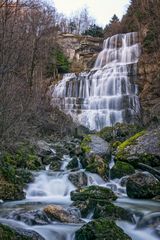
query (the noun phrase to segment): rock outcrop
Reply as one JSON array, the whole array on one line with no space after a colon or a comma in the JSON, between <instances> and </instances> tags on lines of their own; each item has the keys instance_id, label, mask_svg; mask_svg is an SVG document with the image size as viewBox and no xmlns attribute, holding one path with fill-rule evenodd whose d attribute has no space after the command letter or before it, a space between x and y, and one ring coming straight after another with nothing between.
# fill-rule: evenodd
<instances>
[{"instance_id":1,"label":"rock outcrop","mask_svg":"<svg viewBox=\"0 0 160 240\"><path fill-rule=\"evenodd\" d=\"M102 38L88 36L84 36L71 34L59 34L58 37L58 43L63 50L65 54L69 59L71 63L71 72L75 72L77 73L91 69L93 66L98 53L102 50L102 46L103 40Z\"/></svg>"}]
</instances>

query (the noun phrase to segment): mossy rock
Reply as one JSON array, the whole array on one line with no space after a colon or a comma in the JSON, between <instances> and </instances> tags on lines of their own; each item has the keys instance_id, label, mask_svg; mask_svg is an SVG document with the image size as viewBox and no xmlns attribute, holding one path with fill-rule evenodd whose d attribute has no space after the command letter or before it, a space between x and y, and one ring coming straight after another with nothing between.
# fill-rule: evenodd
<instances>
[{"instance_id":1,"label":"mossy rock","mask_svg":"<svg viewBox=\"0 0 160 240\"><path fill-rule=\"evenodd\" d=\"M120 161L117 161L114 166L111 170L111 177L112 179L116 178L120 178L124 176L133 174L135 173L135 169L134 168L131 164Z\"/></svg>"},{"instance_id":2,"label":"mossy rock","mask_svg":"<svg viewBox=\"0 0 160 240\"><path fill-rule=\"evenodd\" d=\"M122 229L117 226L113 221L103 218L99 218L99 219L92 221L86 224L79 229L75 234L75 240L116 240L131 240L131 239L128 235L124 233Z\"/></svg>"},{"instance_id":3,"label":"mossy rock","mask_svg":"<svg viewBox=\"0 0 160 240\"><path fill-rule=\"evenodd\" d=\"M91 141L91 136L90 135L86 135L82 141L80 146L83 152L85 153L89 153L91 149L89 145L89 144Z\"/></svg>"},{"instance_id":4,"label":"mossy rock","mask_svg":"<svg viewBox=\"0 0 160 240\"><path fill-rule=\"evenodd\" d=\"M25 230L20 231L23 233L19 233L19 231L11 228L11 227L4 225L0 223L0 239L3 240L44 240L44 238L42 237L37 233L33 231Z\"/></svg>"},{"instance_id":5,"label":"mossy rock","mask_svg":"<svg viewBox=\"0 0 160 240\"><path fill-rule=\"evenodd\" d=\"M113 220L122 220L132 222L134 222L132 214L128 211L127 210L120 207L116 206L112 203L108 202L99 202L96 206L94 210L93 218L95 218L96 219L101 217L106 218Z\"/></svg>"},{"instance_id":6,"label":"mossy rock","mask_svg":"<svg viewBox=\"0 0 160 240\"><path fill-rule=\"evenodd\" d=\"M5 200L21 200L25 198L25 193L23 191L23 184L19 185L21 184L16 184L10 183L2 179L0 179L0 199Z\"/></svg>"},{"instance_id":7,"label":"mossy rock","mask_svg":"<svg viewBox=\"0 0 160 240\"><path fill-rule=\"evenodd\" d=\"M72 157L74 158L68 163L67 168L68 169L73 169L78 168L78 159L76 157Z\"/></svg>"},{"instance_id":8,"label":"mossy rock","mask_svg":"<svg viewBox=\"0 0 160 240\"><path fill-rule=\"evenodd\" d=\"M148 173L138 172L129 177L126 184L126 190L128 197L138 199L151 199L159 195L160 195L160 182L152 175Z\"/></svg>"},{"instance_id":9,"label":"mossy rock","mask_svg":"<svg viewBox=\"0 0 160 240\"><path fill-rule=\"evenodd\" d=\"M116 160L125 161L127 160L127 157L129 157L129 154L126 149L127 149L128 146L134 145L136 144L136 140L141 136L143 136L146 132L147 131L142 131L138 133L137 133L122 143L118 146L117 152L115 156L115 158Z\"/></svg>"},{"instance_id":10,"label":"mossy rock","mask_svg":"<svg viewBox=\"0 0 160 240\"><path fill-rule=\"evenodd\" d=\"M108 142L113 142L118 141L122 142L126 140L128 138L135 134L141 130L141 127L137 125L121 123L117 123L112 127L106 127L101 130L98 134L101 137Z\"/></svg>"},{"instance_id":11,"label":"mossy rock","mask_svg":"<svg viewBox=\"0 0 160 240\"><path fill-rule=\"evenodd\" d=\"M55 171L60 171L61 165L61 161L53 161L50 165L50 170Z\"/></svg>"},{"instance_id":12,"label":"mossy rock","mask_svg":"<svg viewBox=\"0 0 160 240\"><path fill-rule=\"evenodd\" d=\"M74 201L86 201L87 199L100 200L105 199L103 200L113 201L117 199L116 195L109 189L108 189L104 187L98 186L92 185L94 186L91 186L79 189L80 190L72 191L71 194L71 200Z\"/></svg>"},{"instance_id":13,"label":"mossy rock","mask_svg":"<svg viewBox=\"0 0 160 240\"><path fill-rule=\"evenodd\" d=\"M86 171L89 171L90 172L99 174L102 178L106 176L107 168L107 164L106 160L101 157L97 155L92 155L94 156L89 156L91 157L87 159L88 166L87 164L86 168Z\"/></svg>"}]
</instances>

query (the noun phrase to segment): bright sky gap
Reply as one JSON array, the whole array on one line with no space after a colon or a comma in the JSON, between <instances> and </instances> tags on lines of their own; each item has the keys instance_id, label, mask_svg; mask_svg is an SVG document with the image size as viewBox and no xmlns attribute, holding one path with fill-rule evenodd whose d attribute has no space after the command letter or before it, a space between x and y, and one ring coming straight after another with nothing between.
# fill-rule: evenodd
<instances>
[{"instance_id":1,"label":"bright sky gap","mask_svg":"<svg viewBox=\"0 0 160 240\"><path fill-rule=\"evenodd\" d=\"M101 26L104 27L110 20L115 13L120 19L123 15L124 15L129 5L130 0L46 0L51 4L55 3L54 4L57 10L65 15L69 16L68 17L73 14L76 10L81 9L84 7L87 7L90 14L92 16L96 19L96 23Z\"/></svg>"}]
</instances>

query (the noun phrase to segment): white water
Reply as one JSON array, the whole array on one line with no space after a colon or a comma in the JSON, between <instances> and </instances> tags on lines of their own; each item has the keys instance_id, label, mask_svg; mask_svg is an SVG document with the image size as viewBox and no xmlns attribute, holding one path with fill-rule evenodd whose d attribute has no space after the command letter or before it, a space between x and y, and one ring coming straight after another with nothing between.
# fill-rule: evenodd
<instances>
[{"instance_id":1,"label":"white water","mask_svg":"<svg viewBox=\"0 0 160 240\"><path fill-rule=\"evenodd\" d=\"M28 200L37 201L41 200L42 201L51 201L58 203L70 203L70 192L74 190L75 190L75 188L72 183L68 180L68 176L66 173L60 172L44 171L42 171L38 173L35 179L35 182L30 184L26 192L26 199Z\"/></svg>"},{"instance_id":2,"label":"white water","mask_svg":"<svg viewBox=\"0 0 160 240\"><path fill-rule=\"evenodd\" d=\"M94 68L89 72L84 72L77 75L73 73L64 75L63 79L54 87L52 94L52 104L57 106L66 113L71 115L75 121L93 130L99 130L106 126L110 126L118 122L130 122L134 121L135 116L139 111L139 102L137 94L138 92L135 82L137 69L136 67L140 54L140 50L137 33L118 34L104 41L103 49L98 56Z\"/></svg>"}]
</instances>

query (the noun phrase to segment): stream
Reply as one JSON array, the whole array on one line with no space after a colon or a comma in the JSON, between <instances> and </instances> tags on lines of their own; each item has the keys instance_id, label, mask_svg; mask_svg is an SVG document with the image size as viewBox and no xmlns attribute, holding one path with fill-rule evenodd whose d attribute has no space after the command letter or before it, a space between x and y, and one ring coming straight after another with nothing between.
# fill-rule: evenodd
<instances>
[{"instance_id":1,"label":"stream","mask_svg":"<svg viewBox=\"0 0 160 240\"><path fill-rule=\"evenodd\" d=\"M30 225L24 221L19 220L15 220L13 216L16 211L41 210L46 206L50 204L61 205L66 208L70 206L72 202L70 198L70 192L76 189L74 185L68 180L68 176L70 172L66 167L71 158L64 155L63 158L63 163L59 172L54 172L49 169L49 166L46 166L46 170L35 172L34 173L35 178L33 183L30 183L25 190L26 192L26 199L19 201L11 201L5 202L0 204L0 222L6 224L10 226L18 227L24 229L34 230L47 240L74 240L75 231L79 229L84 223L76 224L66 224L54 221L44 225ZM118 199L115 201L115 205L131 210L133 214L135 221L135 225L124 221L117 221L116 224L120 227L134 240L158 240L159 238L156 232L160 229L155 229L151 227L145 227L140 229L136 227L140 220L142 216L152 216L160 211L160 204L158 201L138 200L129 199L126 194L125 186L121 186L122 179L109 180L107 183L101 177L96 174L88 172L81 168L81 165L79 164L80 169L77 171L85 171L88 181L87 185L97 185L105 187L110 188L118 195ZM91 221L92 217L92 214L83 220L86 222ZM112 162L110 164L110 168L112 168L114 164L112 158Z\"/></svg>"}]
</instances>

